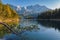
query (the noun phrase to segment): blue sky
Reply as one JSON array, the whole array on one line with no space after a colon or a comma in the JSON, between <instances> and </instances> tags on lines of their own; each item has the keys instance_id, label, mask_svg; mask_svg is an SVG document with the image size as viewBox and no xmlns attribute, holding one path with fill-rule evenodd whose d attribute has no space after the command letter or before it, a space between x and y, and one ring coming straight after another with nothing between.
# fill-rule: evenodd
<instances>
[{"instance_id":1,"label":"blue sky","mask_svg":"<svg viewBox=\"0 0 60 40\"><path fill-rule=\"evenodd\" d=\"M11 4L17 6L15 5L25 6L38 4L40 5L44 5L49 8L53 9L58 8L60 8L60 0L2 0L2 2L6 4L6 3Z\"/></svg>"}]
</instances>

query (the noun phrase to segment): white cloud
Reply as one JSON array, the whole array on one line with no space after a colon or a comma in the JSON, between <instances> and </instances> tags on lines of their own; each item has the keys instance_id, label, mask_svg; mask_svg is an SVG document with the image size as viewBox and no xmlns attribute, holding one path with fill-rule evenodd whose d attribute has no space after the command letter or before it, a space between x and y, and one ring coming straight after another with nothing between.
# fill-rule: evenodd
<instances>
[{"instance_id":1,"label":"white cloud","mask_svg":"<svg viewBox=\"0 0 60 40\"><path fill-rule=\"evenodd\" d=\"M53 6L52 4L52 9L60 8L60 2L55 3Z\"/></svg>"}]
</instances>

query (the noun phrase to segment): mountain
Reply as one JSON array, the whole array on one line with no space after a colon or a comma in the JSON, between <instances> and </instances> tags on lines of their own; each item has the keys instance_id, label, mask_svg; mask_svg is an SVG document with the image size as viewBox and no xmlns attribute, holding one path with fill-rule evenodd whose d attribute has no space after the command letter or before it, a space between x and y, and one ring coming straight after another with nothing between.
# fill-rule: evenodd
<instances>
[{"instance_id":1,"label":"mountain","mask_svg":"<svg viewBox=\"0 0 60 40\"><path fill-rule=\"evenodd\" d=\"M24 16L25 17L29 17L27 16L31 17L30 16L36 17L42 12L46 12L44 11L52 10L50 9L45 6L41 6L38 4L35 5L27 6L26 7L16 6L10 5L11 8L15 10L16 10L17 13ZM18 9L18 10L17 11L17 9Z\"/></svg>"},{"instance_id":2,"label":"mountain","mask_svg":"<svg viewBox=\"0 0 60 40\"><path fill-rule=\"evenodd\" d=\"M29 10L34 13L35 13L43 12L48 10L50 9L45 6L41 6L38 4L35 5L27 6L27 10Z\"/></svg>"}]
</instances>

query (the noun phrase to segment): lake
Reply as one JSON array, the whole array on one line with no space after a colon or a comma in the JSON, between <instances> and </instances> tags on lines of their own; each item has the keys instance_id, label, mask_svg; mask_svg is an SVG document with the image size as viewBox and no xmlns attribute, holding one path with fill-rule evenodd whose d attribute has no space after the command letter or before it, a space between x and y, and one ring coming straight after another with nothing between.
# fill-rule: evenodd
<instances>
[{"instance_id":1,"label":"lake","mask_svg":"<svg viewBox=\"0 0 60 40\"><path fill-rule=\"evenodd\" d=\"M26 31L20 35L24 36L21 38L23 39L19 39L18 38L18 37L22 37L21 36L17 36L13 34L12 34L5 36L5 38L9 38L10 35L10 38L13 38L14 39L11 39L8 40L60 40L60 21L56 21L44 20L40 20L38 21L34 19L21 19L20 27L21 25L23 27L28 26L35 25L39 27L41 29L38 29L30 31ZM16 39L15 39L13 37L17 38L17 39Z\"/></svg>"}]
</instances>

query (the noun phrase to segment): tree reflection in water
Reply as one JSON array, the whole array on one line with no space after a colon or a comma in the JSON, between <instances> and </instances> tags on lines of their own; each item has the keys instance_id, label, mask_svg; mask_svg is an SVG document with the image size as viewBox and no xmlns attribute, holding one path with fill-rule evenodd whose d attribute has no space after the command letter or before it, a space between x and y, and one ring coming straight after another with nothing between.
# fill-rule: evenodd
<instances>
[{"instance_id":1,"label":"tree reflection in water","mask_svg":"<svg viewBox=\"0 0 60 40\"><path fill-rule=\"evenodd\" d=\"M50 20L40 20L37 22L46 27L53 28L56 30L57 28L60 32L60 21L56 21L52 20L54 21Z\"/></svg>"},{"instance_id":2,"label":"tree reflection in water","mask_svg":"<svg viewBox=\"0 0 60 40\"><path fill-rule=\"evenodd\" d=\"M14 34L9 34L4 36L4 39L9 40L29 40L25 33L27 31L33 32L31 31L35 30L33 31L38 31L40 28L39 29L37 25L31 25L29 26L23 27L17 26L19 27L15 28L15 30L17 34L18 35Z\"/></svg>"}]
</instances>

